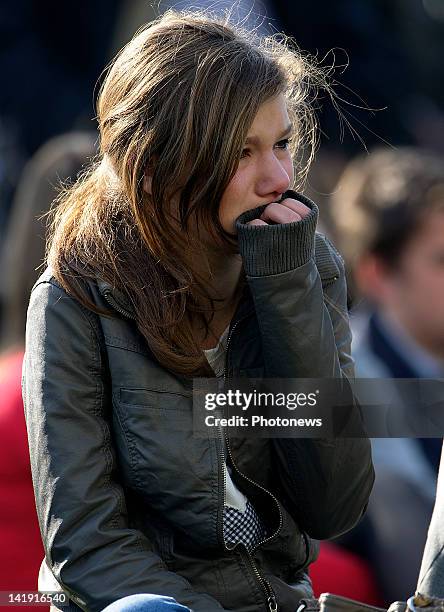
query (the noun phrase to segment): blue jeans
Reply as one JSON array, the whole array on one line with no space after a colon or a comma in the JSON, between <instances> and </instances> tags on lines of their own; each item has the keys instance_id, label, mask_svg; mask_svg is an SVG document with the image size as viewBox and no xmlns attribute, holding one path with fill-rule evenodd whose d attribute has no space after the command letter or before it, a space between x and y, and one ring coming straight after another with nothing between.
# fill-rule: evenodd
<instances>
[{"instance_id":1,"label":"blue jeans","mask_svg":"<svg viewBox=\"0 0 444 612\"><path fill-rule=\"evenodd\" d=\"M159 595L145 594L136 594L124 597L114 602L105 608L102 612L190 612L190 609L176 602L173 598Z\"/></svg>"}]
</instances>

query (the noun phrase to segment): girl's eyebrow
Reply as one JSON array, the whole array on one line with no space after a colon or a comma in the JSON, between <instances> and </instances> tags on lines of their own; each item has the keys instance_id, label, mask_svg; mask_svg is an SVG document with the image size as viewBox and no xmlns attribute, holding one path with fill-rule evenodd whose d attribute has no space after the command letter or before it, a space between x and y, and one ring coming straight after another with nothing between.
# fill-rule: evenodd
<instances>
[{"instance_id":1,"label":"girl's eyebrow","mask_svg":"<svg viewBox=\"0 0 444 612\"><path fill-rule=\"evenodd\" d=\"M293 125L290 123L281 134L277 137L276 141L280 140L286 136L292 131ZM260 140L260 138L256 136L250 136L245 139L245 144L252 144L257 145Z\"/></svg>"}]
</instances>

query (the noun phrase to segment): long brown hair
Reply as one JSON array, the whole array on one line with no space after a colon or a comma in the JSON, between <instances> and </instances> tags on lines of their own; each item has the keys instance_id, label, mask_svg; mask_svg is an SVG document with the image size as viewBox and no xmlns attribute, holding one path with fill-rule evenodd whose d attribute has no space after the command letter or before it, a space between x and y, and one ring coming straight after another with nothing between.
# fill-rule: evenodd
<instances>
[{"instance_id":1,"label":"long brown hair","mask_svg":"<svg viewBox=\"0 0 444 612\"><path fill-rule=\"evenodd\" d=\"M218 218L219 200L236 170L246 136L260 105L277 94L284 92L296 130L292 143L297 179L303 180L314 152L316 141L315 119L309 104L315 86L325 86L324 73L293 47L283 35L260 39L223 19L215 19L200 13L170 11L154 22L144 26L113 60L100 91L97 107L100 141L100 155L73 187L61 193L52 215L48 256L48 263L64 288L92 310L99 311L82 287L82 280L100 278L126 294L134 309L137 326L160 363L170 370L185 375L208 374L208 367L204 355L193 336L192 321L199 316L206 325L215 307L203 280L184 260L184 253L194 252L206 258L201 245L189 229L192 217L220 240L228 252L235 250L235 238L223 231ZM143 183L148 171L152 176L152 194L146 194ZM171 212L171 198L178 197L178 220ZM183 231L177 232L177 221Z\"/></svg>"}]
</instances>

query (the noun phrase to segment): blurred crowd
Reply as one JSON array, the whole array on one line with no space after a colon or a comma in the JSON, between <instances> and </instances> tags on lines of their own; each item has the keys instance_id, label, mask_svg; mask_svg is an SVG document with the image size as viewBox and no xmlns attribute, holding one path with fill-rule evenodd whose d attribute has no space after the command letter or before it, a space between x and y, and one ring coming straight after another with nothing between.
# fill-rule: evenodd
<instances>
[{"instance_id":1,"label":"blurred crowd","mask_svg":"<svg viewBox=\"0 0 444 612\"><path fill-rule=\"evenodd\" d=\"M232 10L233 15L269 34L281 30L293 36L299 45L327 65L335 63L334 80L341 115L327 99L317 101L322 134L319 151L308 180L306 193L320 205L322 230L330 236L343 254L348 272L354 356L358 378L444 378L444 81L444 6L441 0L322 0L292 3L282 0L252 5L242 0ZM95 154L94 92L107 61L136 28L169 6L186 7L189 2L167 3L155 8L137 0L79 0L74 11L69 3L18 1L9 4L0 16L2 83L0 98L0 590L35 590L43 552L34 505L20 387L26 311L30 290L43 268L45 243L45 217L62 181L72 181ZM322 543L320 557L311 572L316 593L328 591L380 605L410 596L414 592L434 500L442 440L433 438L394 438L372 440L376 481L366 516L356 528L335 542ZM195 3L222 12L227 2Z\"/></svg>"}]
</instances>

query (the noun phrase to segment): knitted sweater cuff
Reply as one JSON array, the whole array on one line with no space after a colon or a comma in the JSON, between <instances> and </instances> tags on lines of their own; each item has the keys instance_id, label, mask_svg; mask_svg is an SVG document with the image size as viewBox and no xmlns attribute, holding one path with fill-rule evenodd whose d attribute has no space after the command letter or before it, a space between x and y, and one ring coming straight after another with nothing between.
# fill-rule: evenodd
<instances>
[{"instance_id":1,"label":"knitted sweater cuff","mask_svg":"<svg viewBox=\"0 0 444 612\"><path fill-rule=\"evenodd\" d=\"M306 197L294 191L287 191L283 197L296 199L309 207L311 211L306 218L291 223L260 226L252 226L246 225L249 221L260 217L266 205L247 211L238 217L236 224L239 249L247 276L265 276L283 273L301 266L308 262L312 258L314 251L314 242L318 213L318 207Z\"/></svg>"}]
</instances>

